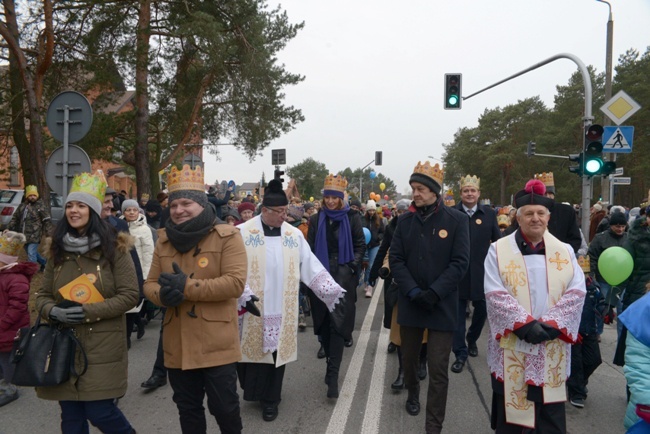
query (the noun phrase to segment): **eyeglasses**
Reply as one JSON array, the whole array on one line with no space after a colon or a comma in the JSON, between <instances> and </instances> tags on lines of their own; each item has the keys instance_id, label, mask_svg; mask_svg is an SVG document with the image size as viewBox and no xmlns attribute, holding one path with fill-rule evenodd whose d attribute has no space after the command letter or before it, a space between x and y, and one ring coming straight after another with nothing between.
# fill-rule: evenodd
<instances>
[{"instance_id":1,"label":"eyeglasses","mask_svg":"<svg viewBox=\"0 0 650 434\"><path fill-rule=\"evenodd\" d=\"M264 207L267 209L277 214L278 215L282 216L282 215L286 216L287 214L287 208L277 209L276 209L269 207Z\"/></svg>"}]
</instances>

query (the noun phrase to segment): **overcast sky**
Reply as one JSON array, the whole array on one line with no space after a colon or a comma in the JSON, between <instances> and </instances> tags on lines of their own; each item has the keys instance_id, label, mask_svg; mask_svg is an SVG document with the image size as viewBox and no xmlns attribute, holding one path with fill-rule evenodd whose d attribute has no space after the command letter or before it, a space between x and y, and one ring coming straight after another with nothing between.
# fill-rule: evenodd
<instances>
[{"instance_id":1,"label":"overcast sky","mask_svg":"<svg viewBox=\"0 0 650 434\"><path fill-rule=\"evenodd\" d=\"M292 131L274 142L253 162L232 147L221 147L221 161L206 152L206 183L232 179L238 184L258 181L264 171L268 180L272 178L271 149L286 149L287 165L292 166L309 157L324 163L330 172L335 173L347 167L359 168L374 160L374 151L383 151L383 165L375 169L393 180L401 193L408 188L408 179L417 161L443 157L443 143L452 143L454 134L461 127L476 127L479 117L485 110L516 103L520 100L538 95L551 108L557 85L565 85L577 66L567 58L559 60L463 102L461 110L443 110L443 79L445 72L463 73L462 94L467 95L559 53L572 53L602 73L605 69L608 5L592 0L438 0L405 0L400 2L381 0L288 0L280 3L293 23L304 21L305 26L279 56L288 71L306 76L301 84L286 89L285 103L301 109L306 119ZM619 56L632 47L643 53L650 42L650 0L612 0L614 27L613 56L615 66ZM594 116L600 116L599 107L593 107ZM626 124L633 125L633 117Z\"/></svg>"}]
</instances>

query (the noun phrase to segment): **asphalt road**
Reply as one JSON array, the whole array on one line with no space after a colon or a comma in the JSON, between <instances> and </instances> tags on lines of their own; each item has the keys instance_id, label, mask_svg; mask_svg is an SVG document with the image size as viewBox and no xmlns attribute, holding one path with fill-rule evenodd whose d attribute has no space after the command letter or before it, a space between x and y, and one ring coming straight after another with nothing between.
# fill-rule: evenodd
<instances>
[{"instance_id":1,"label":"asphalt road","mask_svg":"<svg viewBox=\"0 0 650 434\"><path fill-rule=\"evenodd\" d=\"M311 434L360 433L424 433L424 410L416 417L408 415L405 410L406 390L396 393L390 390L390 384L397 378L397 354L387 354L388 331L382 328L383 294L377 290L372 299L366 299L360 290L353 347L346 348L340 381L341 392L338 400L327 399L324 382L325 361L315 358L319 345L311 327L299 335L299 359L287 366L278 419L272 422L262 421L259 403L241 401L241 410L245 433L307 433ZM160 322L156 319L147 326L146 335L140 340L134 340L129 355L129 390L118 404L139 434L181 432L170 385L146 393L139 385L149 377L154 359ZM616 343L616 329L612 326L605 326L601 347L604 362L593 375L589 384L590 393L584 409L576 409L567 403L567 425L569 434L623 433L623 418L626 404L624 376L622 370L611 363ZM491 403L490 379L485 356L486 341L484 337L480 341L478 357L469 359L463 372L459 374L449 373L450 384L444 432L449 433L490 433L489 414ZM57 403L38 399L31 388L22 388L20 399L0 408L0 434L59 433L59 408ZM208 432L220 432L213 417L208 414ZM426 400L425 390L421 391L423 407Z\"/></svg>"}]
</instances>

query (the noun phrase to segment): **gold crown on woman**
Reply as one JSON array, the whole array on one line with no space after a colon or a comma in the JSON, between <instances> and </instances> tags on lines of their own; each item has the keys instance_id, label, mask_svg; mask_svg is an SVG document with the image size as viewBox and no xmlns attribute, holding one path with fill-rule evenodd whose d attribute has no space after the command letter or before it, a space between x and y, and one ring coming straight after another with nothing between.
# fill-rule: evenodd
<instances>
[{"instance_id":1,"label":"gold crown on woman","mask_svg":"<svg viewBox=\"0 0 650 434\"><path fill-rule=\"evenodd\" d=\"M92 174L85 172L78 174L73 178L69 193L79 192L80 193L86 193L99 200L100 204L104 201L107 184L103 171L97 170L95 174Z\"/></svg>"},{"instance_id":2,"label":"gold crown on woman","mask_svg":"<svg viewBox=\"0 0 650 434\"><path fill-rule=\"evenodd\" d=\"M175 167L173 167L167 177L167 181L168 191L171 192L182 190L195 190L203 192L205 191L203 171L198 164L194 169L190 169L190 165L185 164L180 171Z\"/></svg>"},{"instance_id":3,"label":"gold crown on woman","mask_svg":"<svg viewBox=\"0 0 650 434\"><path fill-rule=\"evenodd\" d=\"M444 172L441 166L437 163L433 166L430 165L429 161L427 161L423 164L419 161L414 169L414 173L422 174L431 178L435 181L441 186L443 185Z\"/></svg>"},{"instance_id":4,"label":"gold crown on woman","mask_svg":"<svg viewBox=\"0 0 650 434\"><path fill-rule=\"evenodd\" d=\"M477 189L478 190L480 190L480 180L481 179L476 176L470 176L469 174L464 177L462 177L461 176L460 185L461 190L466 187L473 187Z\"/></svg>"},{"instance_id":5,"label":"gold crown on woman","mask_svg":"<svg viewBox=\"0 0 650 434\"><path fill-rule=\"evenodd\" d=\"M325 179L324 186L324 190L329 190L338 191L344 193L347 187L348 183L347 179L342 175L337 175L329 174Z\"/></svg>"},{"instance_id":6,"label":"gold crown on woman","mask_svg":"<svg viewBox=\"0 0 650 434\"><path fill-rule=\"evenodd\" d=\"M554 177L553 172L542 172L544 173L536 174L534 175L534 179L540 180L545 186L554 186Z\"/></svg>"}]
</instances>

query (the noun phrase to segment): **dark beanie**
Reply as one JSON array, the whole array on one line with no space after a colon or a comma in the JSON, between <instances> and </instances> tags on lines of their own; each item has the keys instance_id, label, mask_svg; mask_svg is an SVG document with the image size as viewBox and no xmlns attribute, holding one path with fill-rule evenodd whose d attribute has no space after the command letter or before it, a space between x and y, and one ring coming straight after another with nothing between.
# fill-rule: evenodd
<instances>
[{"instance_id":1,"label":"dark beanie","mask_svg":"<svg viewBox=\"0 0 650 434\"><path fill-rule=\"evenodd\" d=\"M193 201L205 208L208 204L207 195L204 191L192 190L178 190L170 192L168 199L170 204L176 199L185 198Z\"/></svg>"},{"instance_id":2,"label":"dark beanie","mask_svg":"<svg viewBox=\"0 0 650 434\"><path fill-rule=\"evenodd\" d=\"M412 174L409 180L409 184L413 182L417 182L424 185L434 192L436 195L440 196L441 187L434 179L422 173L417 172Z\"/></svg>"},{"instance_id":3,"label":"dark beanie","mask_svg":"<svg viewBox=\"0 0 650 434\"><path fill-rule=\"evenodd\" d=\"M555 202L554 200L549 198L544 195L546 191L546 187L541 181L534 179L527 182L523 190L521 190L515 194L514 198L515 206L518 208L528 205L540 205L544 206L550 210L552 209Z\"/></svg>"},{"instance_id":4,"label":"dark beanie","mask_svg":"<svg viewBox=\"0 0 650 434\"><path fill-rule=\"evenodd\" d=\"M617 225L625 225L627 224L627 220L624 214L620 212L614 212L609 218L609 222L610 226Z\"/></svg>"},{"instance_id":5,"label":"dark beanie","mask_svg":"<svg viewBox=\"0 0 650 434\"><path fill-rule=\"evenodd\" d=\"M269 182L268 186L264 190L264 197L261 205L268 206L283 206L288 205L288 200L286 195L282 188L282 183L279 181L274 179Z\"/></svg>"},{"instance_id":6,"label":"dark beanie","mask_svg":"<svg viewBox=\"0 0 650 434\"><path fill-rule=\"evenodd\" d=\"M149 200L145 206L145 211L150 212L162 213L162 208L160 204L157 200Z\"/></svg>"}]
</instances>

